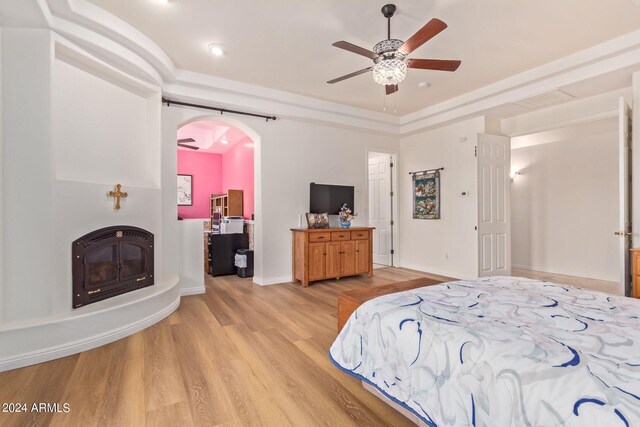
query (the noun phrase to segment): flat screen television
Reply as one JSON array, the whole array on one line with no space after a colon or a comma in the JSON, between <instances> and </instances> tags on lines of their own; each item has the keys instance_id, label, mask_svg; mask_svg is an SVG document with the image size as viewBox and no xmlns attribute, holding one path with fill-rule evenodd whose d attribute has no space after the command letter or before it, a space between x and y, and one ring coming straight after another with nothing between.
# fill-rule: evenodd
<instances>
[{"instance_id":1,"label":"flat screen television","mask_svg":"<svg viewBox=\"0 0 640 427\"><path fill-rule=\"evenodd\" d=\"M354 212L354 186L331 185L310 183L310 213L327 213L331 215L336 215L344 203Z\"/></svg>"}]
</instances>

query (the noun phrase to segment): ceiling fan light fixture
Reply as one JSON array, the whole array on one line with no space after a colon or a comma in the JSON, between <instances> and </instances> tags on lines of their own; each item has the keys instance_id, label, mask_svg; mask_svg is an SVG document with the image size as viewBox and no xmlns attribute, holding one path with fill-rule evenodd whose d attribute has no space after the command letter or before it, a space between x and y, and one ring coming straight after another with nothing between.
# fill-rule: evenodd
<instances>
[{"instance_id":1,"label":"ceiling fan light fixture","mask_svg":"<svg viewBox=\"0 0 640 427\"><path fill-rule=\"evenodd\" d=\"M208 45L208 48L213 55L216 56L220 56L224 55L224 50L218 45L213 43Z\"/></svg>"},{"instance_id":2,"label":"ceiling fan light fixture","mask_svg":"<svg viewBox=\"0 0 640 427\"><path fill-rule=\"evenodd\" d=\"M389 59L384 59L378 62L373 68L373 78L375 82L381 85L397 85L405 79L407 72L407 65L403 60L395 58L391 58Z\"/></svg>"}]
</instances>

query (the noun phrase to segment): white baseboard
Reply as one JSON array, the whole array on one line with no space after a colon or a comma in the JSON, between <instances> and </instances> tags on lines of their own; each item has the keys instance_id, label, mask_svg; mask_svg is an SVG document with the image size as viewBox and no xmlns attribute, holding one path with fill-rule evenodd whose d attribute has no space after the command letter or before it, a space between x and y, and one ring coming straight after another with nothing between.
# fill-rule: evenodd
<instances>
[{"instance_id":1,"label":"white baseboard","mask_svg":"<svg viewBox=\"0 0 640 427\"><path fill-rule=\"evenodd\" d=\"M253 281L255 283L262 286L272 285L277 284L289 283L293 280L291 280L291 276L285 276L273 278L263 278L254 276Z\"/></svg>"},{"instance_id":2,"label":"white baseboard","mask_svg":"<svg viewBox=\"0 0 640 427\"><path fill-rule=\"evenodd\" d=\"M184 277L180 277L180 296L188 296L192 295L205 294L206 290L204 283L204 279L200 283L194 280Z\"/></svg>"},{"instance_id":3,"label":"white baseboard","mask_svg":"<svg viewBox=\"0 0 640 427\"><path fill-rule=\"evenodd\" d=\"M180 291L180 296L187 296L203 294L207 291L204 285L201 286L192 287L186 288L181 288Z\"/></svg>"},{"instance_id":4,"label":"white baseboard","mask_svg":"<svg viewBox=\"0 0 640 427\"><path fill-rule=\"evenodd\" d=\"M526 269L529 270L536 270L533 267L525 265L517 264L513 264L512 262L512 268Z\"/></svg>"},{"instance_id":5,"label":"white baseboard","mask_svg":"<svg viewBox=\"0 0 640 427\"><path fill-rule=\"evenodd\" d=\"M551 274L579 277L613 282L619 282L619 276L610 276L604 277L591 274L585 274L584 272L570 271L567 270L563 271L557 271L556 269L542 266L536 266L517 264L512 264L512 268L515 268Z\"/></svg>"},{"instance_id":6,"label":"white baseboard","mask_svg":"<svg viewBox=\"0 0 640 427\"><path fill-rule=\"evenodd\" d=\"M408 263L404 263L399 267L414 270L426 273L428 273L455 278L461 279L462 280L473 279L477 278L477 275L473 276L466 275L459 272L450 271L442 269L429 267L429 266L420 265Z\"/></svg>"}]
</instances>

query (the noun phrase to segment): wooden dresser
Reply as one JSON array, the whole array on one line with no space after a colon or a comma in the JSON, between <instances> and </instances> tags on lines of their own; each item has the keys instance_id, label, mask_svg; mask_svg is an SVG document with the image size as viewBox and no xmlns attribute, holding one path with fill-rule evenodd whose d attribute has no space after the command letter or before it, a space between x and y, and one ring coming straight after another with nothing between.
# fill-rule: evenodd
<instances>
[{"instance_id":1,"label":"wooden dresser","mask_svg":"<svg viewBox=\"0 0 640 427\"><path fill-rule=\"evenodd\" d=\"M364 274L373 277L373 227L355 227L347 229L339 228L317 229L292 229L293 279L299 281L305 287L313 281Z\"/></svg>"},{"instance_id":2,"label":"wooden dresser","mask_svg":"<svg viewBox=\"0 0 640 427\"><path fill-rule=\"evenodd\" d=\"M631 250L632 258L632 285L631 296L634 298L640 298L640 248L635 248Z\"/></svg>"}]
</instances>

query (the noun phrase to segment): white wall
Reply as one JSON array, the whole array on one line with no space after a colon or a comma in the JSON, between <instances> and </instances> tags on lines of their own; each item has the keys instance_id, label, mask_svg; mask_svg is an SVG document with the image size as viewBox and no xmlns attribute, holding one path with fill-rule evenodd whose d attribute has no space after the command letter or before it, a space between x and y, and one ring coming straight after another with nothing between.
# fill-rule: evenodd
<instances>
[{"instance_id":1,"label":"white wall","mask_svg":"<svg viewBox=\"0 0 640 427\"><path fill-rule=\"evenodd\" d=\"M91 182L111 185L124 179L128 185L158 188L158 177L152 175L147 169L146 159L148 148L144 143L147 139L147 99L126 88L103 79L64 61L57 58L53 61L52 110L52 120L55 149L55 161L56 179L64 180Z\"/></svg>"},{"instance_id":2,"label":"white wall","mask_svg":"<svg viewBox=\"0 0 640 427\"><path fill-rule=\"evenodd\" d=\"M399 159L400 232L401 266L457 278L466 278L477 277L477 217L477 174L475 151L478 133L485 132L485 117L478 117L425 132L402 138ZM413 219L412 179L409 172L435 168L445 167L441 174L441 219L436 220ZM469 196L460 196L463 191L468 192Z\"/></svg>"},{"instance_id":3,"label":"white wall","mask_svg":"<svg viewBox=\"0 0 640 427\"><path fill-rule=\"evenodd\" d=\"M512 224L512 262L514 266L555 273L615 281L619 280L618 255L618 238L613 234L618 228L618 168L617 131L609 132L569 139L512 150L512 170L520 170L521 174L514 177L511 188Z\"/></svg>"},{"instance_id":4,"label":"white wall","mask_svg":"<svg viewBox=\"0 0 640 427\"><path fill-rule=\"evenodd\" d=\"M3 121L4 141L3 164L4 204L3 209L4 225L4 263L3 292L4 320L15 320L47 315L51 313L51 291L46 288L54 274L52 255L53 237L53 225L51 215L53 196L51 189L54 174L50 133L50 58L52 46L50 32L46 30L4 29L2 41L3 83Z\"/></svg>"},{"instance_id":5,"label":"white wall","mask_svg":"<svg viewBox=\"0 0 640 427\"><path fill-rule=\"evenodd\" d=\"M261 153L261 175L255 178L261 180L262 189L263 241L264 260L262 276L264 282L289 281L291 276L291 238L289 229L298 225L299 214L309 210L309 182L328 184L350 185L355 187L354 212L358 214L353 226L366 225L368 216L367 189L367 149L397 149L397 138L329 126L283 119L263 127L260 133L262 138Z\"/></svg>"}]
</instances>

